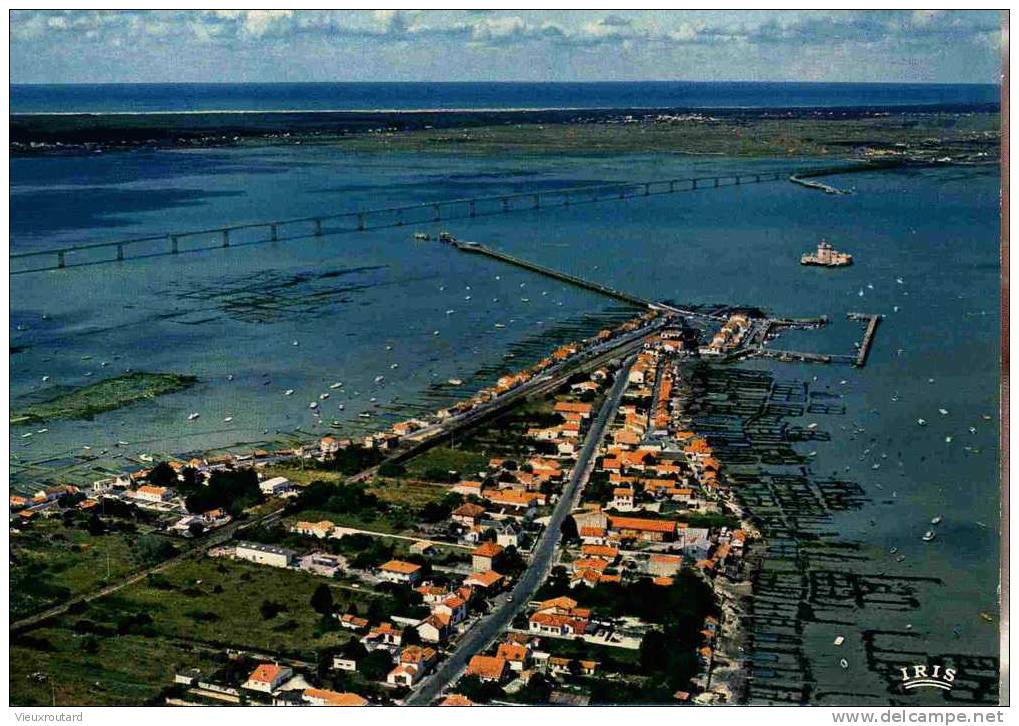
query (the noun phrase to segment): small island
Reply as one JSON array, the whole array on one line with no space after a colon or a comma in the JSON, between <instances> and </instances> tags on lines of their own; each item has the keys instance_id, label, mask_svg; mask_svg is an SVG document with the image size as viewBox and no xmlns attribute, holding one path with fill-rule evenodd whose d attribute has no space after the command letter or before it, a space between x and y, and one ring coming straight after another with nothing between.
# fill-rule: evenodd
<instances>
[{"instance_id":1,"label":"small island","mask_svg":"<svg viewBox=\"0 0 1019 726\"><path fill-rule=\"evenodd\" d=\"M87 419L99 413L117 409L137 401L187 389L197 381L194 376L162 373L132 372L123 375L99 381L82 387L55 389L54 395L39 400L22 399L20 406L11 410L10 425L27 424L56 419Z\"/></svg>"}]
</instances>

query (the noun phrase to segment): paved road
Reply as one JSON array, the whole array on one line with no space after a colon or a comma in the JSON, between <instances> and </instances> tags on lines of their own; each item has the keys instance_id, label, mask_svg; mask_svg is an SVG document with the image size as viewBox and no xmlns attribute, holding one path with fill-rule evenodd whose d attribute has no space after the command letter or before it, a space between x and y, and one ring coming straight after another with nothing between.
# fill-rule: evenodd
<instances>
[{"instance_id":1,"label":"paved road","mask_svg":"<svg viewBox=\"0 0 1019 726\"><path fill-rule=\"evenodd\" d=\"M534 549L530 563L510 593L497 599L493 611L471 629L433 675L423 680L405 702L409 704L426 705L436 698L466 667L471 657L485 648L506 628L531 598L550 570L561 534L560 529L563 522L573 509L593 470L596 451L604 436L606 426L615 414L627 383L627 375L633 362L630 357L618 372L614 385L591 425L570 479L550 518L548 525Z\"/></svg>"}]
</instances>

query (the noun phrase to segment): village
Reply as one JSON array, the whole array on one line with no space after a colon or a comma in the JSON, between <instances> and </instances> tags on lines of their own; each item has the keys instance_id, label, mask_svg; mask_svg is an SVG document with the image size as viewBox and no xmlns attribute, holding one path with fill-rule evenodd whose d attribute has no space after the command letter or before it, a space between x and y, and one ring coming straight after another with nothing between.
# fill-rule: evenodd
<instances>
[{"instance_id":1,"label":"village","mask_svg":"<svg viewBox=\"0 0 1019 726\"><path fill-rule=\"evenodd\" d=\"M44 489L33 497L10 497L14 531L69 511L92 522L130 510L142 512L149 530L179 543L166 553L205 542L204 556L219 565L298 573L317 582L310 604L336 645L319 652L318 662L239 647L223 651L213 672L194 667L178 668L163 697L173 704L364 705L407 702L430 687L438 692L431 704L620 702L639 694L644 702L727 702L733 695L710 677L719 662L730 664L739 654L717 652L716 641L737 623L727 622L716 582L735 583L748 577L743 556L754 534L731 499L722 464L686 415L677 385L691 359L734 350L750 328L746 316L734 312L701 347L698 334L677 317L652 311L580 343L560 346L548 357L426 420L412 419L357 439L329 436L293 450L222 453L169 461L93 482L91 489L69 485ZM455 417L467 416L494 400L565 367L570 375L546 392L543 387L510 408L511 423L481 423L455 447L439 446L402 460L397 455ZM543 542L555 548L550 566L526 600L517 601L517 585L536 564ZM590 352L620 339L631 345L623 354L603 361ZM474 640L502 613L512 620L477 648ZM440 665L462 656L466 667L441 684ZM425 503L413 509L404 499L410 490ZM359 595L335 604L336 588ZM566 515L559 526L549 527L557 513Z\"/></svg>"}]
</instances>

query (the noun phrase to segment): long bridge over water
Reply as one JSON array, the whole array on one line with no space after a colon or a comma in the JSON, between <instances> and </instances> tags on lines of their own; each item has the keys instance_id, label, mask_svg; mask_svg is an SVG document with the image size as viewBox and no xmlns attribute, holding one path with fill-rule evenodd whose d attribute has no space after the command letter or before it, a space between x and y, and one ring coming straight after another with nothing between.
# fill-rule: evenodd
<instances>
[{"instance_id":1,"label":"long bridge over water","mask_svg":"<svg viewBox=\"0 0 1019 726\"><path fill-rule=\"evenodd\" d=\"M9 254L11 275L121 262L132 259L179 255L217 249L230 248L417 224L432 224L447 220L462 219L575 205L731 187L784 180L799 176L844 173L872 169L875 165L856 164L808 171L778 170L655 180L618 182L436 201L308 217L272 220L156 234L119 240L69 245Z\"/></svg>"}]
</instances>

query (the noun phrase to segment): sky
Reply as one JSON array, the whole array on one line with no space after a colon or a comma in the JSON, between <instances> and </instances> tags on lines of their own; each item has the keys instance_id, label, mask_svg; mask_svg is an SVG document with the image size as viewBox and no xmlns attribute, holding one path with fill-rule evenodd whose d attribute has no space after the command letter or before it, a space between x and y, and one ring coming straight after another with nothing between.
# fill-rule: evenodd
<instances>
[{"instance_id":1,"label":"sky","mask_svg":"<svg viewBox=\"0 0 1019 726\"><path fill-rule=\"evenodd\" d=\"M996 83L1000 79L1001 43L1000 14L993 11L499 11L393 11L239 10L99 11L17 10L10 13L11 82L18 83L397 81L593 81L676 80Z\"/></svg>"}]
</instances>

